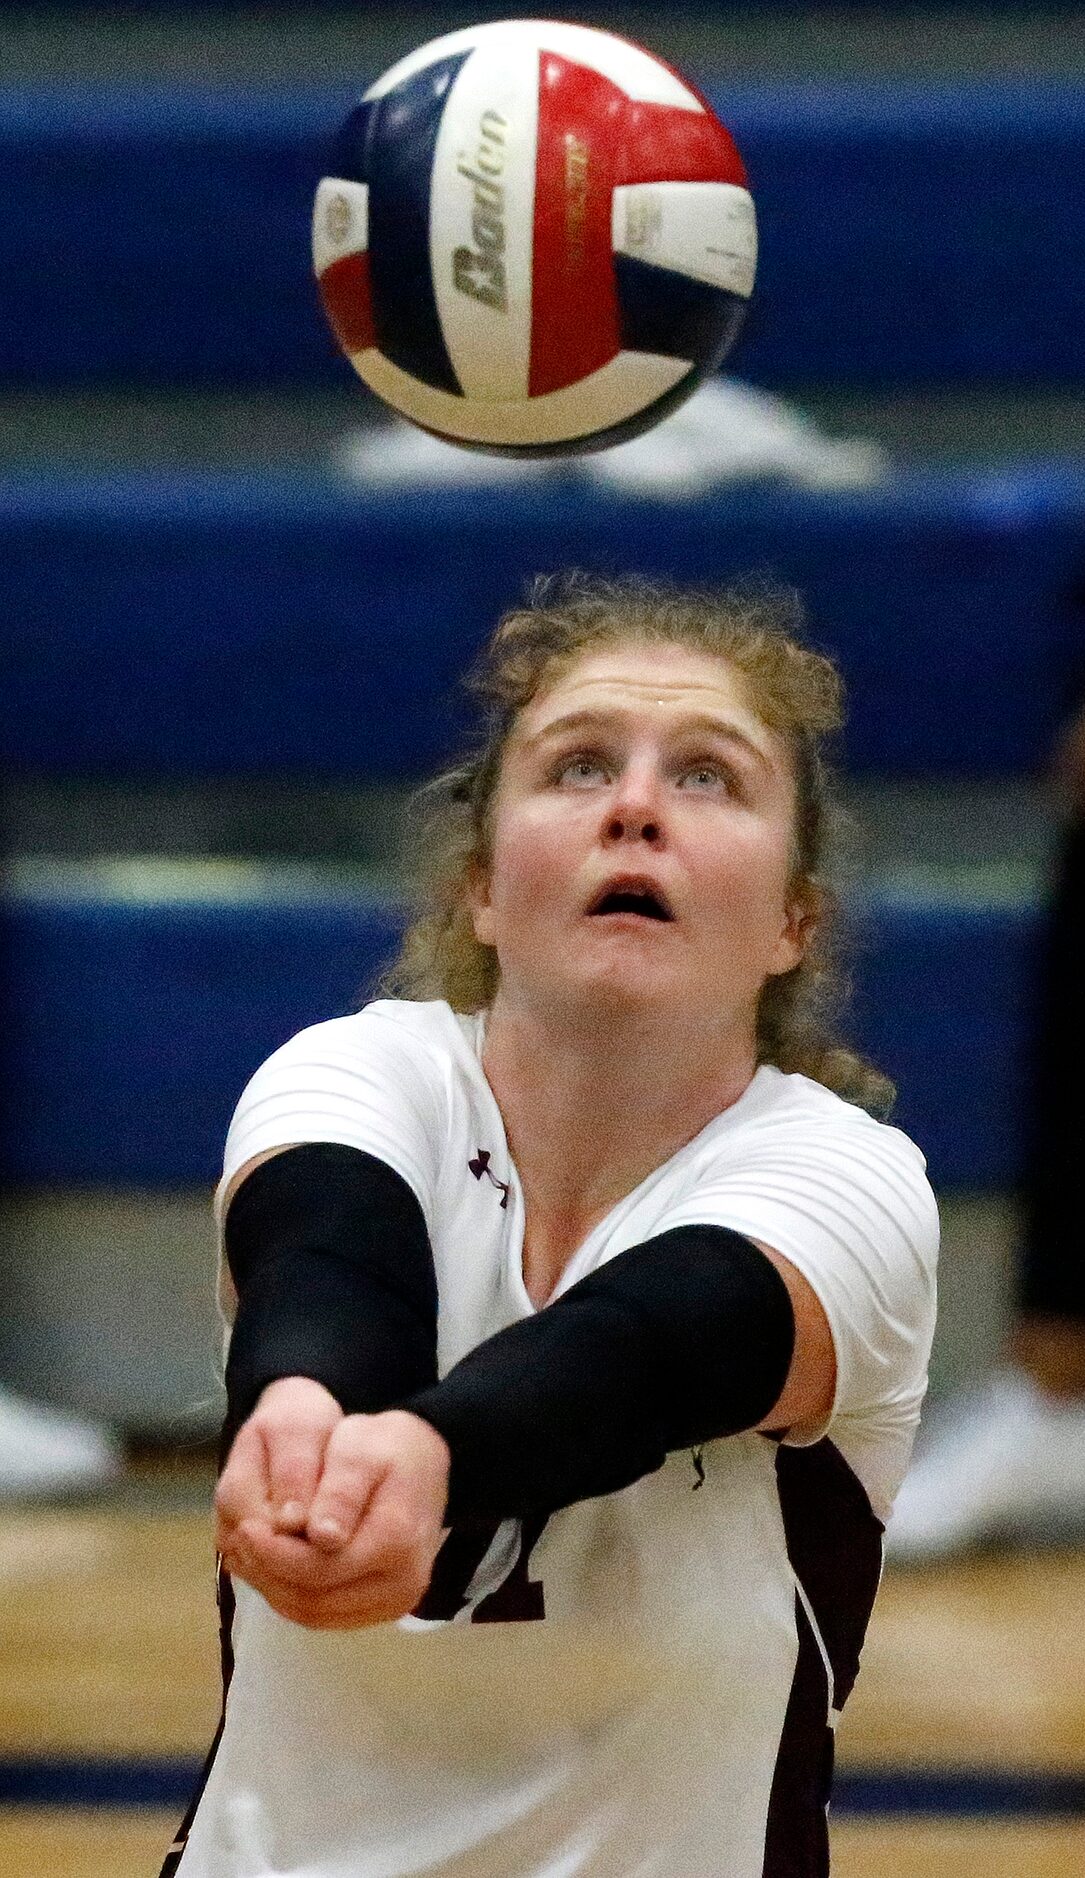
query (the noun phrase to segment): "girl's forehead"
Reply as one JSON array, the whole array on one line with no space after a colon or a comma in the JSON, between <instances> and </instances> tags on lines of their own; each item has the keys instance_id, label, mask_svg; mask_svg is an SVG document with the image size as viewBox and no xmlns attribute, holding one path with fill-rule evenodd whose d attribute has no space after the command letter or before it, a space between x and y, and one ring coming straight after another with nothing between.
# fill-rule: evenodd
<instances>
[{"instance_id":1,"label":"girl's forehead","mask_svg":"<svg viewBox=\"0 0 1085 1878\"><path fill-rule=\"evenodd\" d=\"M742 717L752 726L761 722L750 702L745 678L727 659L719 655L668 643L633 643L585 651L560 668L549 682L544 683L520 713L520 728L527 734L568 711L616 708L669 712L725 713L732 718Z\"/></svg>"}]
</instances>

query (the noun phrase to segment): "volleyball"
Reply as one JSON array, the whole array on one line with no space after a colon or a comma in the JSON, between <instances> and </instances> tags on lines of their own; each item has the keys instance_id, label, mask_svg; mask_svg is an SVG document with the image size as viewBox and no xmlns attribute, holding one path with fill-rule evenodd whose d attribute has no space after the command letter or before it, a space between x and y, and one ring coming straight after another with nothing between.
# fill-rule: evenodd
<instances>
[{"instance_id":1,"label":"volleyball","mask_svg":"<svg viewBox=\"0 0 1085 1878\"><path fill-rule=\"evenodd\" d=\"M392 408L430 432L466 446L524 456L598 449L638 434L677 406L721 361L738 333L754 282L757 224L743 163L731 136L703 98L671 67L638 45L604 31L566 23L510 20L457 31L434 40L395 64L366 91L343 125L313 208L313 259L323 303L339 345L366 384Z\"/></svg>"}]
</instances>

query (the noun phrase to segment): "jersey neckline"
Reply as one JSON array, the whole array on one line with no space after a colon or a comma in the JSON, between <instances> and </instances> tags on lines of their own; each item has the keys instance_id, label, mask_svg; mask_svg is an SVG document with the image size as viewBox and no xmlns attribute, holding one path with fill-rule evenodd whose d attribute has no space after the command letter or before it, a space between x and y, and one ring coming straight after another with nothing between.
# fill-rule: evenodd
<instances>
[{"instance_id":1,"label":"jersey neckline","mask_svg":"<svg viewBox=\"0 0 1085 1878\"><path fill-rule=\"evenodd\" d=\"M494 1117L509 1184L507 1244L509 1288L524 1315L534 1315L551 1304L593 1268L592 1259L598 1243L612 1233L622 1218L634 1209L662 1176L692 1157L713 1132L726 1133L749 1114L785 1074L774 1065L760 1064L739 1097L704 1123L700 1130L611 1207L574 1250L546 1302L537 1306L528 1291L523 1270L526 1213L521 1181L508 1141L500 1105L486 1075L482 1060L487 1013L483 1011L469 1014L451 1013L465 1038Z\"/></svg>"}]
</instances>

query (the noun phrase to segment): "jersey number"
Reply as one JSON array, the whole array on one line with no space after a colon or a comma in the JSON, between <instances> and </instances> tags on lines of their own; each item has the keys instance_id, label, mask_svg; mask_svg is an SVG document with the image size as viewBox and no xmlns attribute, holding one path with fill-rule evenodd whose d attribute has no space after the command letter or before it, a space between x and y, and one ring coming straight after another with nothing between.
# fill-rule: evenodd
<instances>
[{"instance_id":1,"label":"jersey number","mask_svg":"<svg viewBox=\"0 0 1085 1878\"><path fill-rule=\"evenodd\" d=\"M429 1587L412 1614L428 1620L450 1620L468 1605L470 1585L504 1522L495 1520L452 1529L437 1555ZM519 1524L519 1545L515 1561L499 1585L472 1606L471 1623L536 1621L546 1618L543 1584L529 1576L530 1556L548 1520L544 1513Z\"/></svg>"}]
</instances>

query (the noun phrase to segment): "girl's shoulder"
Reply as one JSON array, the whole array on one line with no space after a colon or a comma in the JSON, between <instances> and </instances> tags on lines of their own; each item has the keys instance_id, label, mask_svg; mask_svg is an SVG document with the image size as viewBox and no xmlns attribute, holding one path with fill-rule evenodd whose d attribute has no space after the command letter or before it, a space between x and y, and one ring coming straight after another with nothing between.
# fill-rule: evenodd
<instances>
[{"instance_id":1,"label":"girl's shoulder","mask_svg":"<svg viewBox=\"0 0 1085 1878\"><path fill-rule=\"evenodd\" d=\"M715 1119L700 1139L696 1177L709 1180L724 1175L733 1178L745 1173L791 1184L796 1179L826 1179L843 1188L881 1189L887 1184L907 1194L927 1213L934 1208L922 1148L900 1128L876 1117L807 1076L763 1064L739 1101Z\"/></svg>"},{"instance_id":2,"label":"girl's shoulder","mask_svg":"<svg viewBox=\"0 0 1085 1878\"><path fill-rule=\"evenodd\" d=\"M399 1057L416 1069L444 1070L451 1058L468 1068L479 1063L481 1018L455 1013L445 1001L373 1000L355 1011L319 1021L295 1033L266 1059L262 1069L285 1070L292 1064L320 1061L345 1065L392 1061Z\"/></svg>"}]
</instances>

